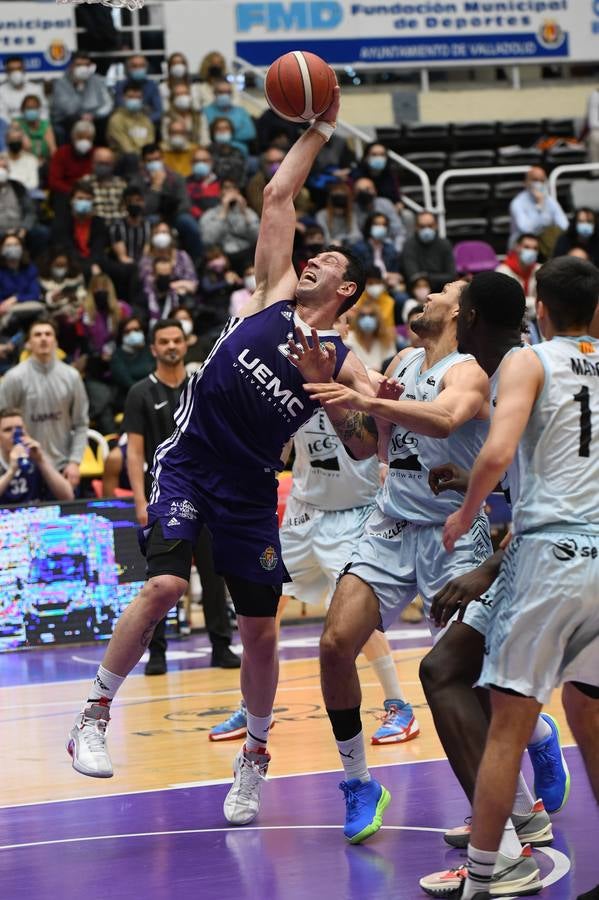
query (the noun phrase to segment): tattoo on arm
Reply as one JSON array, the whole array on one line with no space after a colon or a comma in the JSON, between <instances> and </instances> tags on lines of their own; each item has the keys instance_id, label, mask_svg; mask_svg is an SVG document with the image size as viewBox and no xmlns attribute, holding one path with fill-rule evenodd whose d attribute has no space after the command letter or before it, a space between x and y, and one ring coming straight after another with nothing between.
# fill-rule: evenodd
<instances>
[{"instance_id":1,"label":"tattoo on arm","mask_svg":"<svg viewBox=\"0 0 599 900\"><path fill-rule=\"evenodd\" d=\"M341 422L336 423L339 436L344 444L353 439L364 440L368 434L372 436L376 437L378 433L376 424L374 418L362 412L352 411L348 411Z\"/></svg>"},{"instance_id":2,"label":"tattoo on arm","mask_svg":"<svg viewBox=\"0 0 599 900\"><path fill-rule=\"evenodd\" d=\"M151 619L148 624L148 625L141 635L141 647L147 648L149 645L153 636L154 630L159 620L157 619Z\"/></svg>"}]
</instances>

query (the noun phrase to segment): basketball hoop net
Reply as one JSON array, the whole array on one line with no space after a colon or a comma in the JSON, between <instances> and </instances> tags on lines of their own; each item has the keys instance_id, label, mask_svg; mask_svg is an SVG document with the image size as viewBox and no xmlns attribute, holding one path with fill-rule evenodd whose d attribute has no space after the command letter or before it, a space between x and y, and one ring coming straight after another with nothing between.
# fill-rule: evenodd
<instances>
[{"instance_id":1,"label":"basketball hoop net","mask_svg":"<svg viewBox=\"0 0 599 900\"><path fill-rule=\"evenodd\" d=\"M100 3L106 6L114 8L128 8L131 12L142 8L144 4L144 0L56 0L57 3L65 4L69 3L73 4L88 3Z\"/></svg>"}]
</instances>

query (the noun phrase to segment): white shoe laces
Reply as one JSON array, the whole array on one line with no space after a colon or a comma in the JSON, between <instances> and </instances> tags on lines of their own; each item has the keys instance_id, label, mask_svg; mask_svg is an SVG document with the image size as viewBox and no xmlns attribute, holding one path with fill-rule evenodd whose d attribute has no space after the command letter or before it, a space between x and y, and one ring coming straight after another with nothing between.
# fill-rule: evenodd
<instances>
[{"instance_id":1,"label":"white shoe laces","mask_svg":"<svg viewBox=\"0 0 599 900\"><path fill-rule=\"evenodd\" d=\"M107 723L102 720L87 719L84 716L81 729L82 737L91 753L106 752L105 741L105 734Z\"/></svg>"},{"instance_id":2,"label":"white shoe laces","mask_svg":"<svg viewBox=\"0 0 599 900\"><path fill-rule=\"evenodd\" d=\"M254 798L256 789L262 781L266 781L266 775L262 773L260 765L256 762L243 757L239 771L239 785L238 794L239 798L248 801Z\"/></svg>"}]
</instances>

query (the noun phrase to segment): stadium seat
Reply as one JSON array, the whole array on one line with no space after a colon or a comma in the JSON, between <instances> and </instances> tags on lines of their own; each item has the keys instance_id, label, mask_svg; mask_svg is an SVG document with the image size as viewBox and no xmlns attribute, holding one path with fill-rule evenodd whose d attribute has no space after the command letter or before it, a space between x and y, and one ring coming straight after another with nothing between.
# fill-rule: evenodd
<instances>
[{"instance_id":1,"label":"stadium seat","mask_svg":"<svg viewBox=\"0 0 599 900\"><path fill-rule=\"evenodd\" d=\"M424 197L422 184L406 185L401 184L401 195L410 199L424 207ZM403 183L403 169L401 178Z\"/></svg>"},{"instance_id":2,"label":"stadium seat","mask_svg":"<svg viewBox=\"0 0 599 900\"><path fill-rule=\"evenodd\" d=\"M497 161L499 166L524 166L543 165L543 152L534 147L526 147L514 145L507 147L500 147L497 152Z\"/></svg>"},{"instance_id":3,"label":"stadium seat","mask_svg":"<svg viewBox=\"0 0 599 900\"><path fill-rule=\"evenodd\" d=\"M497 144L497 126L495 122L475 121L470 122L456 123L452 126L451 132L453 139L453 144L456 151L475 149L477 150L486 149L494 149Z\"/></svg>"},{"instance_id":4,"label":"stadium seat","mask_svg":"<svg viewBox=\"0 0 599 900\"><path fill-rule=\"evenodd\" d=\"M489 224L489 229L487 237L488 241L498 253L505 253L507 250L508 242L511 229L511 219L509 215L500 215L491 217Z\"/></svg>"},{"instance_id":5,"label":"stadium seat","mask_svg":"<svg viewBox=\"0 0 599 900\"><path fill-rule=\"evenodd\" d=\"M543 130L543 122L539 119L532 119L528 120L500 121L498 127L498 134L501 145L517 143L523 145L532 144L541 137Z\"/></svg>"},{"instance_id":6,"label":"stadium seat","mask_svg":"<svg viewBox=\"0 0 599 900\"><path fill-rule=\"evenodd\" d=\"M454 257L458 274L466 274L484 271L494 271L499 264L499 260L493 247L485 241L462 241L454 245Z\"/></svg>"},{"instance_id":7,"label":"stadium seat","mask_svg":"<svg viewBox=\"0 0 599 900\"><path fill-rule=\"evenodd\" d=\"M461 239L468 240L486 236L487 230L487 219L482 217L472 217L470 218L458 218L447 221L446 226L446 235L451 240L457 240Z\"/></svg>"},{"instance_id":8,"label":"stadium seat","mask_svg":"<svg viewBox=\"0 0 599 900\"><path fill-rule=\"evenodd\" d=\"M434 150L448 152L452 147L449 124L443 123L419 123L409 122L404 124L402 139L404 151L430 151Z\"/></svg>"},{"instance_id":9,"label":"stadium seat","mask_svg":"<svg viewBox=\"0 0 599 900\"><path fill-rule=\"evenodd\" d=\"M512 199L524 189L523 177L517 180L517 176L513 176L513 180L497 181L493 187L493 198L491 204L491 213L494 215L503 215L507 214Z\"/></svg>"},{"instance_id":10,"label":"stadium seat","mask_svg":"<svg viewBox=\"0 0 599 900\"><path fill-rule=\"evenodd\" d=\"M109 452L109 447L107 442L103 435L92 429L88 429L88 441L80 466L80 474L81 478L101 478L104 471L104 461L107 457Z\"/></svg>"},{"instance_id":11,"label":"stadium seat","mask_svg":"<svg viewBox=\"0 0 599 900\"><path fill-rule=\"evenodd\" d=\"M447 184L445 191L445 206L448 216L479 216L487 212L487 208L491 195L491 186L487 181L465 182L460 181Z\"/></svg>"},{"instance_id":12,"label":"stadium seat","mask_svg":"<svg viewBox=\"0 0 599 900\"><path fill-rule=\"evenodd\" d=\"M548 137L572 137L576 135L576 130L574 120L570 118L551 118L545 120L543 124L543 134Z\"/></svg>"},{"instance_id":13,"label":"stadium seat","mask_svg":"<svg viewBox=\"0 0 599 900\"><path fill-rule=\"evenodd\" d=\"M494 150L490 149L468 150L458 151L450 154L448 168L472 168L491 167L496 164L496 155Z\"/></svg>"},{"instance_id":14,"label":"stadium seat","mask_svg":"<svg viewBox=\"0 0 599 900\"><path fill-rule=\"evenodd\" d=\"M433 180L444 171L447 166L447 153L438 151L423 152L405 153L405 158L420 168L425 170ZM409 179L410 183L414 183L416 177L407 170L402 170L402 182Z\"/></svg>"},{"instance_id":15,"label":"stadium seat","mask_svg":"<svg viewBox=\"0 0 599 900\"><path fill-rule=\"evenodd\" d=\"M551 169L561 165L566 165L583 163L587 162L587 152L586 147L582 144L571 144L566 143L557 145L548 150L545 156L545 165L547 169Z\"/></svg>"}]
</instances>

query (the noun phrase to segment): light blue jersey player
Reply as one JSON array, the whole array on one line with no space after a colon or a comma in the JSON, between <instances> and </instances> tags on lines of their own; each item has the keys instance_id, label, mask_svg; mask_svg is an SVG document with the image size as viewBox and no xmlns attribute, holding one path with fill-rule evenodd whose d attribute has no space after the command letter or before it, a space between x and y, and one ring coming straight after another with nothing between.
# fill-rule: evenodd
<instances>
[{"instance_id":1,"label":"light blue jersey player","mask_svg":"<svg viewBox=\"0 0 599 900\"><path fill-rule=\"evenodd\" d=\"M599 803L599 770L597 752L599 725L599 513L595 491L599 476L599 449L593 427L599 412L599 343L587 334L599 297L599 271L589 263L573 257L559 257L544 266L537 275L537 318L547 343L511 355L502 366L496 409L489 436L474 466L463 506L448 518L444 531L444 546L449 551L468 527L481 502L517 454L521 478L520 494L514 508L514 534L493 589L495 611L486 638L486 652L479 684L491 690L492 719L477 782L468 856L468 877L460 889L463 898L487 897L504 822L511 809L521 756L542 707L559 684L564 684L562 697L570 728L579 744L595 797Z\"/></svg>"},{"instance_id":2,"label":"light blue jersey player","mask_svg":"<svg viewBox=\"0 0 599 900\"><path fill-rule=\"evenodd\" d=\"M378 398L370 398L332 384L308 387L328 411L343 407L368 413L388 425L378 430L389 464L389 474L364 533L339 582L328 613L321 645L321 675L324 697L346 775L343 785L347 809L345 838L357 844L379 829L382 813L389 800L387 792L373 785L366 766L360 714L360 691L355 662L356 654L374 628L388 626L418 592L428 612L433 595L455 574L475 568L491 550L487 519L481 514L462 541L457 558L439 550L442 522L448 511L457 508L462 498L457 494L435 499L428 487L428 469L446 454L448 442L464 464L471 465L483 442L488 425L488 378L472 357L456 353L456 327L460 296L467 283L459 281L447 284L441 293L430 294L422 314L411 326L422 339L423 349L409 349L396 356L379 388Z\"/></svg>"},{"instance_id":3,"label":"light blue jersey player","mask_svg":"<svg viewBox=\"0 0 599 900\"><path fill-rule=\"evenodd\" d=\"M110 777L113 772L105 741L110 704L120 684L139 659L157 623L185 590L189 579L194 538L205 523L212 532L216 568L225 576L238 616L239 631L244 648L240 682L248 710L248 741L234 762L235 782L225 801L224 814L232 824L246 824L256 816L269 759L266 749L278 672L275 616L284 576L278 533L276 476L284 443L311 417L317 405L304 390L304 382L335 379L371 392L367 373L355 355L344 347L332 325L363 291L364 273L361 264L350 252L333 247L309 260L299 280L291 263L296 224L294 200L303 185L322 146L333 135L339 104L339 89L335 87L332 105L296 142L265 189L263 213L256 251L256 291L241 315L229 321L200 371L190 380L176 415L176 431L155 453L153 472L154 484L143 536L148 568L146 585L120 619L84 708L69 736L68 747L76 771L97 777ZM336 417L347 445L366 456L376 451L376 429L343 413Z\"/></svg>"}]
</instances>

